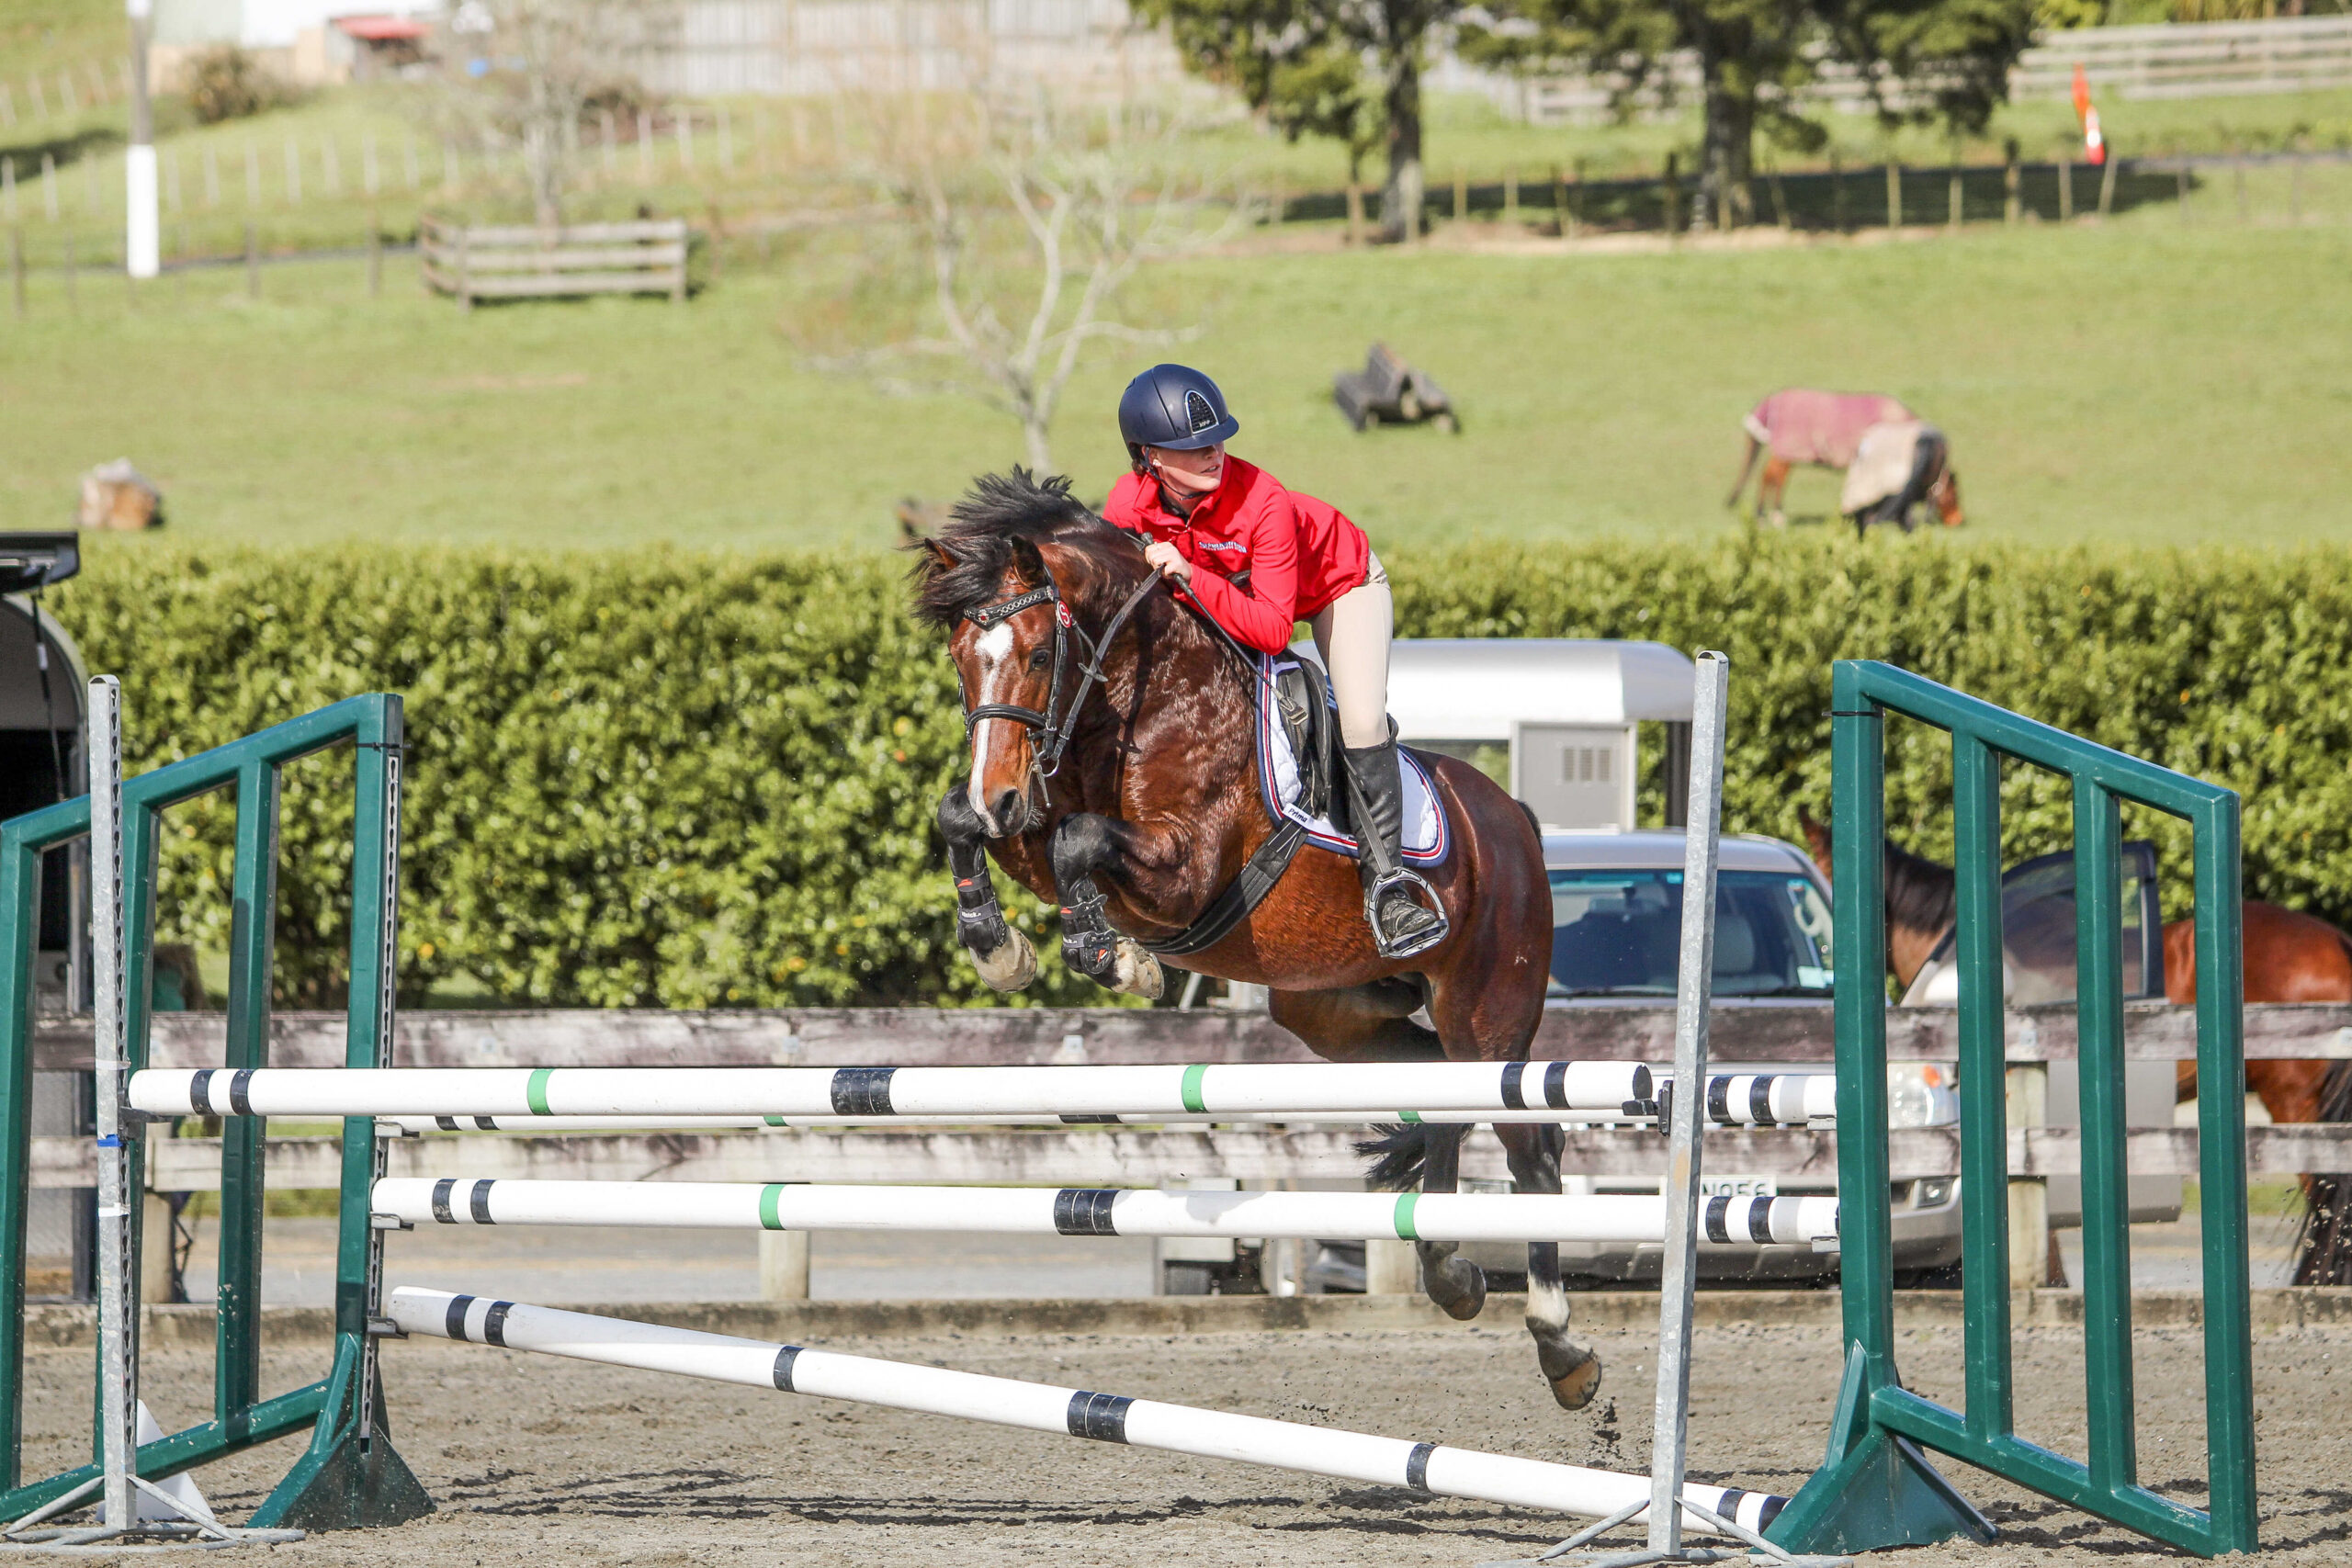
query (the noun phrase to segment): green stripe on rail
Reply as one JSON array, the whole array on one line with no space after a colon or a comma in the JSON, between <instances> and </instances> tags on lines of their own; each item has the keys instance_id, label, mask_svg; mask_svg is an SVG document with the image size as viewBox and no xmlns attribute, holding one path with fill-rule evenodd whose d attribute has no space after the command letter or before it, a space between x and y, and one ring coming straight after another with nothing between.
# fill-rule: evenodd
<instances>
[{"instance_id":1,"label":"green stripe on rail","mask_svg":"<svg viewBox=\"0 0 2352 1568\"><path fill-rule=\"evenodd\" d=\"M1206 1068L1204 1064L1185 1066L1182 1078L1181 1095L1184 1108L1190 1113L1204 1113L1208 1109L1202 1092Z\"/></svg>"},{"instance_id":2,"label":"green stripe on rail","mask_svg":"<svg viewBox=\"0 0 2352 1568\"><path fill-rule=\"evenodd\" d=\"M768 1230L781 1230L785 1228L780 1217L779 1205L783 1183L770 1183L763 1188L759 1201L759 1213L762 1225Z\"/></svg>"},{"instance_id":3,"label":"green stripe on rail","mask_svg":"<svg viewBox=\"0 0 2352 1568\"><path fill-rule=\"evenodd\" d=\"M1398 1239L1419 1240L1415 1224L1415 1213L1419 1192L1405 1192L1398 1195L1394 1215L1394 1226Z\"/></svg>"},{"instance_id":4,"label":"green stripe on rail","mask_svg":"<svg viewBox=\"0 0 2352 1568\"><path fill-rule=\"evenodd\" d=\"M532 1070L526 1088L526 1100L532 1114L543 1116L551 1114L546 1092L553 1069L544 1067Z\"/></svg>"}]
</instances>

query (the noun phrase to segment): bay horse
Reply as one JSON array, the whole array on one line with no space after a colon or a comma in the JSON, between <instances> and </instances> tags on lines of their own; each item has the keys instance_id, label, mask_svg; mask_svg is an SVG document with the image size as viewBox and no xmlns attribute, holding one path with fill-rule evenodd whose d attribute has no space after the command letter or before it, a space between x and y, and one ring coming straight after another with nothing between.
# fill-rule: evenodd
<instances>
[{"instance_id":1,"label":"bay horse","mask_svg":"<svg viewBox=\"0 0 2352 1568\"><path fill-rule=\"evenodd\" d=\"M1020 468L979 479L935 536L917 544L912 582L918 616L944 633L961 686L970 745L967 775L949 787L937 813L957 892L959 939L991 987L1016 991L1035 977L1035 948L1001 916L986 863L1061 908L1063 955L1071 968L1118 992L1157 996L1162 978L1150 944L1177 939L1222 899L1276 828L1261 801L1256 735L1259 675L1147 566L1134 540L1072 498L1067 479L1036 479ZM1344 855L1306 843L1239 922L1181 961L1198 974L1270 987L1272 1018L1328 1060L1351 1062L1525 1059L1543 1011L1551 938L1551 899L1534 821L1502 788L1466 761L1415 752L1450 826L1451 852L1425 872L1453 927L1441 944L1404 960L1381 959L1365 921L1358 870ZM1556 1243L1530 1245L1527 1319L1542 1374L1563 1408L1587 1405L1600 1384L1598 1354L1571 1339ZM1377 1186L1453 1191L1464 1126L1413 1123L1363 1145ZM1485 1275L1448 1243L1416 1243L1430 1300L1456 1319L1475 1318L1485 1302ZM1498 1125L1519 1191L1558 1193L1563 1137L1555 1125ZM1435 1031L1411 1020L1424 1007Z\"/></svg>"},{"instance_id":2,"label":"bay horse","mask_svg":"<svg viewBox=\"0 0 2352 1568\"><path fill-rule=\"evenodd\" d=\"M2249 900L2243 905L2245 1001L2250 1002L2352 1002L2352 935L2317 918L2268 903ZM1889 969L1906 990L1956 920L1956 878L1952 867L1904 851L1890 840L1886 844L1885 878ZM2275 1123L2352 1122L2352 1061L2256 1058L2246 1062L2246 1090L2256 1094ZM2313 1172L2299 1179L2305 1201L2292 1281L2297 1284L2352 1284L2352 1175ZM2197 999L2194 918L2169 922L2162 931L2167 1000L2188 1006ZM1830 876L1830 829L1801 810L1800 818L1815 865ZM2177 1063L2177 1100L2186 1101L2198 1094L2197 1063Z\"/></svg>"}]
</instances>

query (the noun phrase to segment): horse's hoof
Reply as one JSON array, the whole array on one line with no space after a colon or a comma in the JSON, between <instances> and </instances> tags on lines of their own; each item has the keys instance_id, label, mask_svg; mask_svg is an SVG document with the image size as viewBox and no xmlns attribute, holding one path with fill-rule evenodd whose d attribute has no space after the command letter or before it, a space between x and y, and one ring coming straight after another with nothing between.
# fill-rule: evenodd
<instances>
[{"instance_id":1,"label":"horse's hoof","mask_svg":"<svg viewBox=\"0 0 2352 1568\"><path fill-rule=\"evenodd\" d=\"M1009 993L1023 990L1034 980L1037 972L1037 958L1035 947L1022 932L1008 929L1008 941L989 954L972 953L974 965L983 981L995 991Z\"/></svg>"},{"instance_id":2,"label":"horse's hoof","mask_svg":"<svg viewBox=\"0 0 2352 1568\"><path fill-rule=\"evenodd\" d=\"M1566 1411L1580 1410L1589 1404L1598 1393L1601 1382L1602 1364L1596 1351L1587 1348L1582 1351L1582 1359L1558 1376L1549 1375L1549 1368L1544 1369L1556 1402Z\"/></svg>"},{"instance_id":3,"label":"horse's hoof","mask_svg":"<svg viewBox=\"0 0 2352 1568\"><path fill-rule=\"evenodd\" d=\"M1165 985L1163 969L1156 955L1131 940L1121 939L1116 944L1109 989L1154 1000L1161 996Z\"/></svg>"},{"instance_id":4,"label":"horse's hoof","mask_svg":"<svg viewBox=\"0 0 2352 1568\"><path fill-rule=\"evenodd\" d=\"M1434 1259L1424 1254L1423 1271L1426 1290L1430 1301L1456 1321L1468 1321L1478 1317L1485 1303L1487 1284L1481 1267L1453 1255L1454 1243L1442 1243L1443 1255Z\"/></svg>"}]
</instances>

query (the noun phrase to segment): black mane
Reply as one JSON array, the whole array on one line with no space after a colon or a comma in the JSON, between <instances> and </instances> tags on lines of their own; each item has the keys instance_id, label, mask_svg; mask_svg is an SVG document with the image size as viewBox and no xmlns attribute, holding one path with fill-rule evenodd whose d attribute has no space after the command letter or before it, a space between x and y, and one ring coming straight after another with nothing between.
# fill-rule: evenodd
<instances>
[{"instance_id":1,"label":"black mane","mask_svg":"<svg viewBox=\"0 0 2352 1568\"><path fill-rule=\"evenodd\" d=\"M951 510L949 523L933 537L910 546L921 553L911 574L916 615L932 626L951 629L966 613L1000 598L1006 572L1017 567L1033 577L1043 570L1036 547L1048 542L1081 547L1094 546L1107 570L1124 553L1139 564L1141 557L1117 550L1117 531L1072 496L1070 479L1057 475L1040 481L1016 466L1008 474L983 475Z\"/></svg>"}]
</instances>

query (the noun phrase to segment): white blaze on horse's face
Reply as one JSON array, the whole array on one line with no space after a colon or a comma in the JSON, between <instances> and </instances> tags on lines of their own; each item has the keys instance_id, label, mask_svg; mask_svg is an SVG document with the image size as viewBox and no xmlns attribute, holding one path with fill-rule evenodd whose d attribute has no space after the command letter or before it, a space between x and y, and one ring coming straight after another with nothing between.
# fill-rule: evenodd
<instances>
[{"instance_id":1,"label":"white blaze on horse's face","mask_svg":"<svg viewBox=\"0 0 2352 1568\"><path fill-rule=\"evenodd\" d=\"M1026 705L1020 701L1023 661L1015 656L1016 635L1010 618L989 628L971 643L974 664L972 707L999 703ZM1012 761L1025 732L1016 721L1002 716L982 719L972 727L972 762L967 789L968 799L989 836L1001 836L1011 825L997 822L988 805L1003 786L991 790L989 781L1000 760Z\"/></svg>"}]
</instances>

